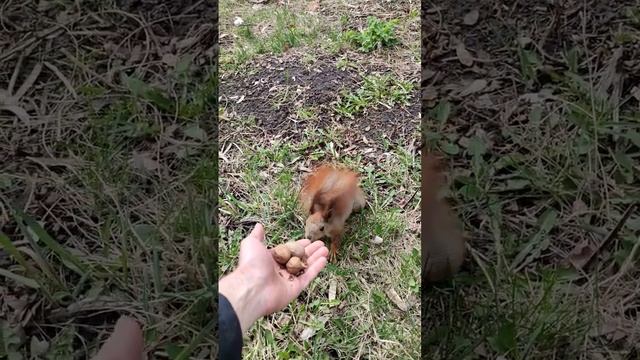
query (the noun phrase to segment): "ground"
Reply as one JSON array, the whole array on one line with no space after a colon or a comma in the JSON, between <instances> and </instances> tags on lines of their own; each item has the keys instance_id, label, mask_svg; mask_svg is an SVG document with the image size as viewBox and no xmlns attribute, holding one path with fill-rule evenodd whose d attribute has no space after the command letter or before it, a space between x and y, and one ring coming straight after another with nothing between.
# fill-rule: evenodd
<instances>
[{"instance_id":1,"label":"ground","mask_svg":"<svg viewBox=\"0 0 640 360\"><path fill-rule=\"evenodd\" d=\"M217 87L214 63L217 30L215 6L204 1L184 1L169 7L153 1L7 1L0 12L0 232L0 358L89 359L111 330L118 315L130 315L145 324L146 351L154 358L181 358L189 354L205 357L216 351L215 319L208 316L215 301L216 263L214 208L216 199L216 160L214 114Z\"/></svg>"},{"instance_id":2,"label":"ground","mask_svg":"<svg viewBox=\"0 0 640 360\"><path fill-rule=\"evenodd\" d=\"M329 264L307 290L283 311L260 320L247 334L243 351L246 359L418 359L420 355L419 250L419 124L419 6L417 1L292 1L234 2L220 1L220 218L220 271L225 274L237 264L238 245L258 220L265 226L268 245L303 238L305 216L297 208L296 196L302 181L312 167L324 161L339 162L359 172L369 204L363 212L354 214L347 222L347 231L337 261ZM366 43L354 39L361 35L375 44L368 52ZM387 44L387 37L398 40Z\"/></svg>"},{"instance_id":3,"label":"ground","mask_svg":"<svg viewBox=\"0 0 640 360\"><path fill-rule=\"evenodd\" d=\"M423 358L438 359L629 359L638 357L640 282L636 266L640 226L637 205L640 195L639 165L640 147L640 4L636 1L526 1L506 2L488 0L477 2L423 2L423 94L424 132L428 148L446 155L449 179L449 199L470 237L468 260L462 272L450 282L423 287Z\"/></svg>"}]
</instances>

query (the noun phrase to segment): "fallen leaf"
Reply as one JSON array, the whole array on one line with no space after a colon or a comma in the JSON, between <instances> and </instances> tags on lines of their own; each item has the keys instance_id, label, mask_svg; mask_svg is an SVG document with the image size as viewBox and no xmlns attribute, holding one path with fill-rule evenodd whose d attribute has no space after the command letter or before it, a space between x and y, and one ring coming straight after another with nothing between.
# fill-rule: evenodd
<instances>
[{"instance_id":1,"label":"fallen leaf","mask_svg":"<svg viewBox=\"0 0 640 360\"><path fill-rule=\"evenodd\" d=\"M0 106L0 110L6 110L11 112L15 115L21 120L26 123L28 123L30 119L29 115L22 107L13 105L8 105L10 106L4 105L6 106Z\"/></svg>"},{"instance_id":2,"label":"fallen leaf","mask_svg":"<svg viewBox=\"0 0 640 360\"><path fill-rule=\"evenodd\" d=\"M438 93L437 89L433 86L428 86L422 90L422 96L423 100L433 100L437 98L438 97Z\"/></svg>"},{"instance_id":3,"label":"fallen leaf","mask_svg":"<svg viewBox=\"0 0 640 360\"><path fill-rule=\"evenodd\" d=\"M405 311L408 309L407 303L403 301L396 292L393 288L388 288L387 290L386 288L386 293L389 298L400 310Z\"/></svg>"},{"instance_id":4,"label":"fallen leaf","mask_svg":"<svg viewBox=\"0 0 640 360\"><path fill-rule=\"evenodd\" d=\"M335 300L336 296L337 287L337 283L336 279L331 279L329 287L329 291L328 296L329 301L331 301Z\"/></svg>"},{"instance_id":5,"label":"fallen leaf","mask_svg":"<svg viewBox=\"0 0 640 360\"><path fill-rule=\"evenodd\" d=\"M39 164L44 167L54 167L56 166L72 168L83 166L85 163L83 160L75 158L56 158L34 157L26 157L30 160Z\"/></svg>"},{"instance_id":6,"label":"fallen leaf","mask_svg":"<svg viewBox=\"0 0 640 360\"><path fill-rule=\"evenodd\" d=\"M483 79L477 79L472 82L464 89L460 92L459 96L467 96L481 91L484 90L487 85L487 80Z\"/></svg>"},{"instance_id":7,"label":"fallen leaf","mask_svg":"<svg viewBox=\"0 0 640 360\"><path fill-rule=\"evenodd\" d=\"M573 250L568 254L567 259L576 269L582 269L589 261L594 254L596 249L594 249L586 239L583 242L575 246Z\"/></svg>"},{"instance_id":8,"label":"fallen leaf","mask_svg":"<svg viewBox=\"0 0 640 360\"><path fill-rule=\"evenodd\" d=\"M314 0L316 1L310 1L308 5L307 6L307 11L313 13L314 13L318 12L319 8L320 5L319 0Z\"/></svg>"},{"instance_id":9,"label":"fallen leaf","mask_svg":"<svg viewBox=\"0 0 640 360\"><path fill-rule=\"evenodd\" d=\"M494 107L495 107L495 105L488 94L484 94L480 96L479 96L473 104L474 107L482 109L488 109Z\"/></svg>"},{"instance_id":10,"label":"fallen leaf","mask_svg":"<svg viewBox=\"0 0 640 360\"><path fill-rule=\"evenodd\" d=\"M30 347L30 351L32 356L39 356L43 355L48 352L49 347L49 343L45 340L39 340L37 337L33 336L32 338L31 336Z\"/></svg>"},{"instance_id":11,"label":"fallen leaf","mask_svg":"<svg viewBox=\"0 0 640 360\"><path fill-rule=\"evenodd\" d=\"M479 13L478 9L475 9L471 11L464 16L463 23L466 25L472 25L476 24L479 18Z\"/></svg>"},{"instance_id":12,"label":"fallen leaf","mask_svg":"<svg viewBox=\"0 0 640 360\"><path fill-rule=\"evenodd\" d=\"M592 329L589 335L593 337L602 336L610 334L615 332L619 330L620 326L620 320L610 316L605 315L603 320L595 325Z\"/></svg>"},{"instance_id":13,"label":"fallen leaf","mask_svg":"<svg viewBox=\"0 0 640 360\"><path fill-rule=\"evenodd\" d=\"M54 65L51 63L45 61L44 64L46 66L52 71L53 71L56 75L63 83L67 89L72 95L75 98L77 98L77 94L69 79Z\"/></svg>"},{"instance_id":14,"label":"fallen leaf","mask_svg":"<svg viewBox=\"0 0 640 360\"><path fill-rule=\"evenodd\" d=\"M469 66L473 65L473 58L471 54L466 48L463 42L459 42L457 46L456 47L456 54L459 60L462 64L466 66Z\"/></svg>"},{"instance_id":15,"label":"fallen leaf","mask_svg":"<svg viewBox=\"0 0 640 360\"><path fill-rule=\"evenodd\" d=\"M523 267L527 265L532 261L540 256L542 251L547 249L551 240L548 234L556 224L558 215L556 210L552 209L549 209L543 213L538 220L536 226L538 229L525 244L512 262L512 268L518 271Z\"/></svg>"},{"instance_id":16,"label":"fallen leaf","mask_svg":"<svg viewBox=\"0 0 640 360\"><path fill-rule=\"evenodd\" d=\"M572 213L575 214L582 214L587 212L588 208L584 201L581 200L581 199L577 199L573 202L572 207Z\"/></svg>"},{"instance_id":17,"label":"fallen leaf","mask_svg":"<svg viewBox=\"0 0 640 360\"><path fill-rule=\"evenodd\" d=\"M142 56L142 48L140 45L136 45L131 51L128 58L127 57L126 64L129 66L141 60Z\"/></svg>"},{"instance_id":18,"label":"fallen leaf","mask_svg":"<svg viewBox=\"0 0 640 360\"><path fill-rule=\"evenodd\" d=\"M22 96L24 96L34 83L41 72L43 65L42 63L37 63L32 70L22 85L13 96L15 101L19 101Z\"/></svg>"},{"instance_id":19,"label":"fallen leaf","mask_svg":"<svg viewBox=\"0 0 640 360\"><path fill-rule=\"evenodd\" d=\"M177 49L181 49L189 47L195 44L199 39L198 37L191 37L184 39L176 43L176 47Z\"/></svg>"},{"instance_id":20,"label":"fallen leaf","mask_svg":"<svg viewBox=\"0 0 640 360\"><path fill-rule=\"evenodd\" d=\"M309 327L307 327L301 332L300 337L301 340L305 341L309 339L315 334L315 330L313 328Z\"/></svg>"},{"instance_id":21,"label":"fallen leaf","mask_svg":"<svg viewBox=\"0 0 640 360\"><path fill-rule=\"evenodd\" d=\"M206 132L203 129L196 125L194 125L187 128L183 131L185 136L201 141L205 141L207 136Z\"/></svg>"},{"instance_id":22,"label":"fallen leaf","mask_svg":"<svg viewBox=\"0 0 640 360\"><path fill-rule=\"evenodd\" d=\"M640 86L636 86L632 88L630 92L633 97L637 100L640 101Z\"/></svg>"},{"instance_id":23,"label":"fallen leaf","mask_svg":"<svg viewBox=\"0 0 640 360\"><path fill-rule=\"evenodd\" d=\"M132 155L132 165L139 170L154 171L161 167L159 163L151 158L151 155L148 153L137 153L137 152Z\"/></svg>"}]
</instances>

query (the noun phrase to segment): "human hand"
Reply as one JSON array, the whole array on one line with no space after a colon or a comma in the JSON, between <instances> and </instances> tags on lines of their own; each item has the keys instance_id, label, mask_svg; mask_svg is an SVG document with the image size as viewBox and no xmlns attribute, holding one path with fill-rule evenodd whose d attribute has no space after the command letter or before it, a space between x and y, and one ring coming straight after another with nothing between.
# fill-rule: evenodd
<instances>
[{"instance_id":1,"label":"human hand","mask_svg":"<svg viewBox=\"0 0 640 360\"><path fill-rule=\"evenodd\" d=\"M100 350L92 360L141 360L144 346L142 331L139 325L134 319L125 316L121 316L116 323L112 334L103 345Z\"/></svg>"},{"instance_id":2,"label":"human hand","mask_svg":"<svg viewBox=\"0 0 640 360\"><path fill-rule=\"evenodd\" d=\"M257 223L252 232L241 242L238 267L230 274L222 278L219 283L219 292L226 296L234 308L239 318L243 332L260 317L264 316L283 309L302 292L327 264L328 249L321 240L312 243L305 238L296 242L304 247L307 255L307 267L304 273L298 276L292 276L273 259L272 250L266 248L264 244L264 227Z\"/></svg>"}]
</instances>

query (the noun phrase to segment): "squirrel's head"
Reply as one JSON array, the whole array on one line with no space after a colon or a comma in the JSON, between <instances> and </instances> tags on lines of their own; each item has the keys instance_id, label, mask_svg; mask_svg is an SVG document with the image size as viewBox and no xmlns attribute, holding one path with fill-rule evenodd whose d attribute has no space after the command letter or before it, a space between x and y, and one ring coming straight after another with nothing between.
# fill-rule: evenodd
<instances>
[{"instance_id":1,"label":"squirrel's head","mask_svg":"<svg viewBox=\"0 0 640 360\"><path fill-rule=\"evenodd\" d=\"M305 224L305 238L313 241L321 239L323 236L328 235L326 232L327 231L326 226L327 222L332 214L332 208L320 208L314 207L314 211L308 217Z\"/></svg>"}]
</instances>

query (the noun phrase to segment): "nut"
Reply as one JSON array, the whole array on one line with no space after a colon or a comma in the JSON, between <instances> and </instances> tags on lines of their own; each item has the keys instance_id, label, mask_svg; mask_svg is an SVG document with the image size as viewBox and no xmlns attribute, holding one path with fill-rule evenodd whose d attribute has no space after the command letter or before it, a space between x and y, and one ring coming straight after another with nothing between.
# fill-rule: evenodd
<instances>
[{"instance_id":1,"label":"nut","mask_svg":"<svg viewBox=\"0 0 640 360\"><path fill-rule=\"evenodd\" d=\"M299 257L295 256L294 256L290 258L286 265L287 271L291 274L296 275L307 267L304 263Z\"/></svg>"},{"instance_id":2,"label":"nut","mask_svg":"<svg viewBox=\"0 0 640 360\"><path fill-rule=\"evenodd\" d=\"M302 246L295 242L288 242L284 245L290 250L292 256L299 257L297 258L304 259L306 256L305 250Z\"/></svg>"},{"instance_id":3,"label":"nut","mask_svg":"<svg viewBox=\"0 0 640 360\"><path fill-rule=\"evenodd\" d=\"M277 262L282 265L285 265L290 259L292 255L291 251L289 249L286 245L281 244L281 245L276 246L273 251L273 256L276 262Z\"/></svg>"}]
</instances>

